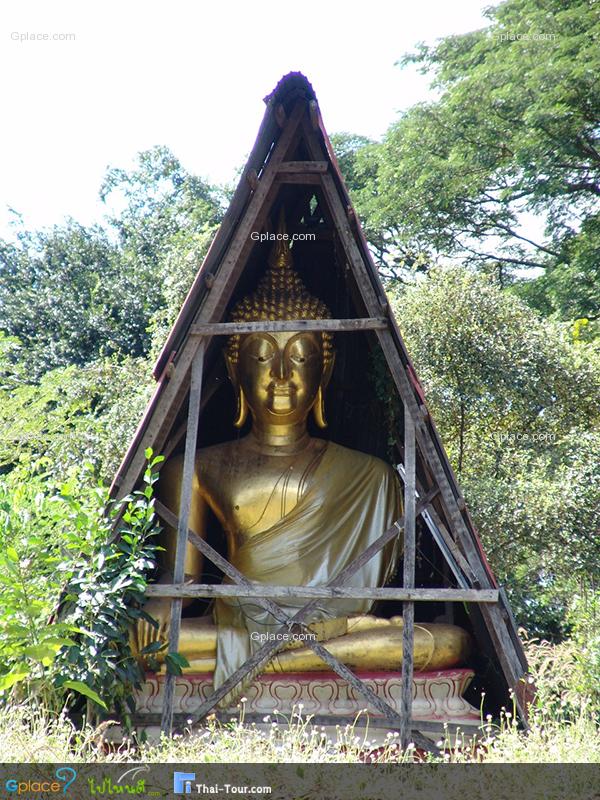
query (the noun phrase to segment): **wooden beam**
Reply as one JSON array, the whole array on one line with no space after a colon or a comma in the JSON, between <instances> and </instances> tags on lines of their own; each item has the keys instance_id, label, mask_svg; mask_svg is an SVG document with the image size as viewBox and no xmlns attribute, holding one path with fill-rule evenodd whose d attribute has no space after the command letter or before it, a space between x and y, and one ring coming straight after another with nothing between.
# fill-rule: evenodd
<instances>
[{"instance_id":1,"label":"wooden beam","mask_svg":"<svg viewBox=\"0 0 600 800\"><path fill-rule=\"evenodd\" d=\"M211 370L207 377L203 381L203 387L200 411L201 415L204 409L217 390L223 385L219 378L219 369L216 363L213 363ZM159 471L170 457L181 441L187 429L187 419L178 426L175 432L171 434L165 443L162 449L162 454L165 460L162 464L157 467Z\"/></svg>"},{"instance_id":2,"label":"wooden beam","mask_svg":"<svg viewBox=\"0 0 600 800\"><path fill-rule=\"evenodd\" d=\"M284 107L280 102L274 107L274 113L275 119L279 127L282 128L284 127L287 121L287 116Z\"/></svg>"},{"instance_id":3,"label":"wooden beam","mask_svg":"<svg viewBox=\"0 0 600 800\"><path fill-rule=\"evenodd\" d=\"M274 197L274 184L278 166L284 159L291 141L295 135L304 111L305 103L299 100L290 116L288 124L281 134L261 175L258 187L249 200L240 220L238 220L239 203L248 198L249 189L245 176L242 180L245 189L240 185L235 198L235 223L230 216L221 225L197 279L201 277L205 269L218 270L219 291L212 291L207 294L193 321L213 322L222 317L248 252L255 243L249 238L252 231L261 229L263 220ZM121 499L132 492L145 468L145 450L151 446L156 452L161 449L174 423L183 401L192 363L199 340L192 338L182 343L179 349L173 376L161 389L145 428L140 434L134 450L127 465L122 465L115 481L116 499ZM182 318L188 314L193 292L191 289L180 314ZM220 263L222 239L232 234L225 253Z\"/></svg>"},{"instance_id":4,"label":"wooden beam","mask_svg":"<svg viewBox=\"0 0 600 800\"><path fill-rule=\"evenodd\" d=\"M299 173L289 172L279 174L276 179L276 183L279 185L294 184L313 186L317 187L320 183L320 173Z\"/></svg>"},{"instance_id":5,"label":"wooden beam","mask_svg":"<svg viewBox=\"0 0 600 800\"><path fill-rule=\"evenodd\" d=\"M284 173L312 173L323 174L327 172L329 165L327 161L285 161L280 164L278 171L279 174Z\"/></svg>"},{"instance_id":6,"label":"wooden beam","mask_svg":"<svg viewBox=\"0 0 600 800\"><path fill-rule=\"evenodd\" d=\"M384 317L377 318L339 319L309 320L305 319L274 321L270 320L250 322L214 323L201 323L193 325L190 330L190 336L229 336L235 334L245 334L259 332L285 332L308 331L320 332L324 331L339 332L347 332L369 330L381 330L387 328L387 322Z\"/></svg>"},{"instance_id":7,"label":"wooden beam","mask_svg":"<svg viewBox=\"0 0 600 800\"><path fill-rule=\"evenodd\" d=\"M436 483L440 488L442 503L455 533L460 541L480 588L494 588L491 580L483 565L472 536L457 505L457 498L446 472L441 458L428 427L419 415L419 404L399 352L401 339L392 314L390 317L390 329L376 332L392 376L402 400L414 418L417 442ZM368 270L349 226L348 219L331 175L325 174L321 179L324 194L360 292L369 314L375 316L381 312L384 301L383 290L373 269L373 274ZM514 689L523 673L520 659L498 607L482 605L481 610L509 687ZM315 144L313 138L313 145L309 147L311 157L318 160L324 156L321 148ZM309 145L312 132L305 127L305 136Z\"/></svg>"},{"instance_id":8,"label":"wooden beam","mask_svg":"<svg viewBox=\"0 0 600 800\"><path fill-rule=\"evenodd\" d=\"M416 446L414 421L405 404L404 411L404 453L405 457L404 496L404 507L405 515L403 561L403 588L409 591L415 587L416 539ZM412 709L414 635L414 604L410 598L403 602L403 646L402 669L401 712L400 742L402 749L406 749L410 740Z\"/></svg>"},{"instance_id":9,"label":"wooden beam","mask_svg":"<svg viewBox=\"0 0 600 800\"><path fill-rule=\"evenodd\" d=\"M309 102L309 115L312 129L315 131L319 129L319 109L317 101L314 99Z\"/></svg>"},{"instance_id":10,"label":"wooden beam","mask_svg":"<svg viewBox=\"0 0 600 800\"><path fill-rule=\"evenodd\" d=\"M189 518L192 500L193 481L201 399L202 382L204 361L204 344L201 344L196 353L192 366L187 429L180 500L180 508L173 578L174 584L184 585L184 566L189 524ZM166 676L161 727L161 732L167 736L171 736L173 713L175 675L168 672ZM169 653L178 652L182 605L181 596L172 600L169 633Z\"/></svg>"},{"instance_id":11,"label":"wooden beam","mask_svg":"<svg viewBox=\"0 0 600 800\"><path fill-rule=\"evenodd\" d=\"M460 588L467 589L472 585L474 576L469 565L432 504L422 512L423 520L428 528L434 540L442 552L458 583ZM397 469L404 482L404 464L398 464ZM417 478L416 482L418 497L423 491L422 485ZM395 444L398 451L404 457L403 450L396 439Z\"/></svg>"},{"instance_id":12,"label":"wooden beam","mask_svg":"<svg viewBox=\"0 0 600 800\"><path fill-rule=\"evenodd\" d=\"M308 714L302 715L303 721L310 725L320 726L342 726L349 725L353 728L359 730L364 728L373 729L395 730L395 726L390 724L386 719L371 714L343 715ZM424 720L413 720L413 728L416 732L435 733L441 736L445 733L451 733L461 732L467 735L476 735L481 732L481 724L465 722L459 723ZM153 726L160 724L160 715L151 713L138 713L131 716L135 726L141 728ZM236 708L228 711L217 710L214 717L221 723L230 723L232 719L239 720L240 711ZM266 714L243 712L243 724L268 725L264 721ZM174 715L174 727L183 731L189 728L189 713L179 713ZM273 719L279 716L272 712L269 716ZM287 718L289 714L281 712L282 717Z\"/></svg>"},{"instance_id":13,"label":"wooden beam","mask_svg":"<svg viewBox=\"0 0 600 800\"><path fill-rule=\"evenodd\" d=\"M255 672L265 666L282 645L275 635L275 640L266 642L261 648L225 681L223 685L210 696L195 714L197 719L206 716L222 698L235 688L250 672ZM328 586L341 586L402 530L403 517L388 529L359 556L348 565L334 578L329 582ZM251 584L239 571L196 534L191 529L188 533L189 539L212 561L237 583ZM300 623L318 607L320 601L312 600L284 623L275 633L290 632L295 624ZM176 515L157 501L155 510L171 527L175 527L177 520ZM277 619L281 618L281 609L266 598L257 598L256 602L270 612ZM437 493L437 489L428 493L417 505L417 513L427 506ZM359 690L364 694L374 694L362 684ZM316 651L317 644L308 639L306 644Z\"/></svg>"},{"instance_id":14,"label":"wooden beam","mask_svg":"<svg viewBox=\"0 0 600 800\"><path fill-rule=\"evenodd\" d=\"M247 180L251 190L255 191L258 186L258 175L256 170L249 170L246 175Z\"/></svg>"},{"instance_id":15,"label":"wooden beam","mask_svg":"<svg viewBox=\"0 0 600 800\"><path fill-rule=\"evenodd\" d=\"M219 584L168 584L158 583L147 586L145 594L149 597L190 598L235 597L283 599L290 598L319 598L326 599L345 598L421 602L452 602L497 603L499 599L499 590L495 589L480 590L474 589L436 588L428 588L344 587L257 584L245 585Z\"/></svg>"}]
</instances>

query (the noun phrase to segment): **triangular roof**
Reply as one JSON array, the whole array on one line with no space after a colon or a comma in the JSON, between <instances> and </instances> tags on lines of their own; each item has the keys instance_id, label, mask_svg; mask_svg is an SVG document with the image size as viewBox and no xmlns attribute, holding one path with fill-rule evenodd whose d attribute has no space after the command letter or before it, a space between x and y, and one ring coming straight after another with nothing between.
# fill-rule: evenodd
<instances>
[{"instance_id":1,"label":"triangular roof","mask_svg":"<svg viewBox=\"0 0 600 800\"><path fill-rule=\"evenodd\" d=\"M273 209L282 203L289 205L298 196L296 219L288 219L288 225L310 223L324 237L333 238L345 265L355 311L344 315L382 320L378 328L372 326L369 335L381 350L398 393L416 424L417 468L423 494L434 489L438 494L425 519L460 588L498 589L453 471L427 408L424 394L387 301L385 292L346 188L321 117L313 87L300 72L285 76L265 100L266 110L258 135L229 207L156 364L154 371L158 384L110 489L114 497L123 497L133 490L145 469L145 448L168 454L178 447L186 432L182 417L189 392L191 367L198 344L199 326L225 322L233 297L253 282L252 263L263 252L249 234L273 225ZM476 605L470 617L479 646L498 664L504 679L504 698L507 687L515 692L520 707L525 708L523 678L528 665L502 589L499 603ZM211 367L207 357L205 372Z\"/></svg>"}]
</instances>

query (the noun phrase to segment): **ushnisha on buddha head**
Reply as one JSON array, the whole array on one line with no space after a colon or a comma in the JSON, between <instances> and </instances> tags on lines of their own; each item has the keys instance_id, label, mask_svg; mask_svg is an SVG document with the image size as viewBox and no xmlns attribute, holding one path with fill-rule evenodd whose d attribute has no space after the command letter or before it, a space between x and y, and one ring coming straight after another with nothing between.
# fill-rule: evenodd
<instances>
[{"instance_id":1,"label":"ushnisha on buddha head","mask_svg":"<svg viewBox=\"0 0 600 800\"><path fill-rule=\"evenodd\" d=\"M228 371L238 397L236 427L242 427L250 412L255 423L286 426L305 422L312 409L318 427L326 427L324 408L324 392L331 376L334 360L333 336L328 332L297 331L268 333L236 334L229 338L225 353ZM230 318L233 322L330 319L332 314L323 302L309 294L300 277L293 267L293 256L287 239L280 239L273 247L268 262L268 268L254 292L241 300L233 309ZM278 230L285 232L285 223L281 216Z\"/></svg>"}]
</instances>

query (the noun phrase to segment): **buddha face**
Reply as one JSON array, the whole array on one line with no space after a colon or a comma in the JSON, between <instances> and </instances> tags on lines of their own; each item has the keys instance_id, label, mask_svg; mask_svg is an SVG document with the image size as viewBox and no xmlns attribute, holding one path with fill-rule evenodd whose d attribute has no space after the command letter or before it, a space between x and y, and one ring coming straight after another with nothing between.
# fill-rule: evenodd
<instances>
[{"instance_id":1,"label":"buddha face","mask_svg":"<svg viewBox=\"0 0 600 800\"><path fill-rule=\"evenodd\" d=\"M314 404L323 381L323 356L320 336L310 332L292 333L255 333L242 338L236 372L237 381L254 419L267 425L288 425L304 421Z\"/></svg>"}]
</instances>

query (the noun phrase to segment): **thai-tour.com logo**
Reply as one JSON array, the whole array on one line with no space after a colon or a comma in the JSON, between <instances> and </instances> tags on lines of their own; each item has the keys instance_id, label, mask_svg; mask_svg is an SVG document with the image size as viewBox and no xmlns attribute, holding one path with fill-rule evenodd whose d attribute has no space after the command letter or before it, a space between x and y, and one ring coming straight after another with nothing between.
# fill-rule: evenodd
<instances>
[{"instance_id":1,"label":"thai-tour.com logo","mask_svg":"<svg viewBox=\"0 0 600 800\"><path fill-rule=\"evenodd\" d=\"M223 783L215 783L209 784L202 782L197 782L196 777L196 773L186 772L174 772L173 779L173 790L174 794L185 795L189 794L212 795L251 795L262 794L267 795L271 794L271 786L250 786L237 784Z\"/></svg>"},{"instance_id":2,"label":"thai-tour.com logo","mask_svg":"<svg viewBox=\"0 0 600 800\"><path fill-rule=\"evenodd\" d=\"M4 787L10 796L33 796L42 794L46 795L51 794L65 794L70 786L75 781L77 774L76 770L70 767L58 767L54 774L54 778L37 780L33 779L23 780L10 778L5 781Z\"/></svg>"}]
</instances>

